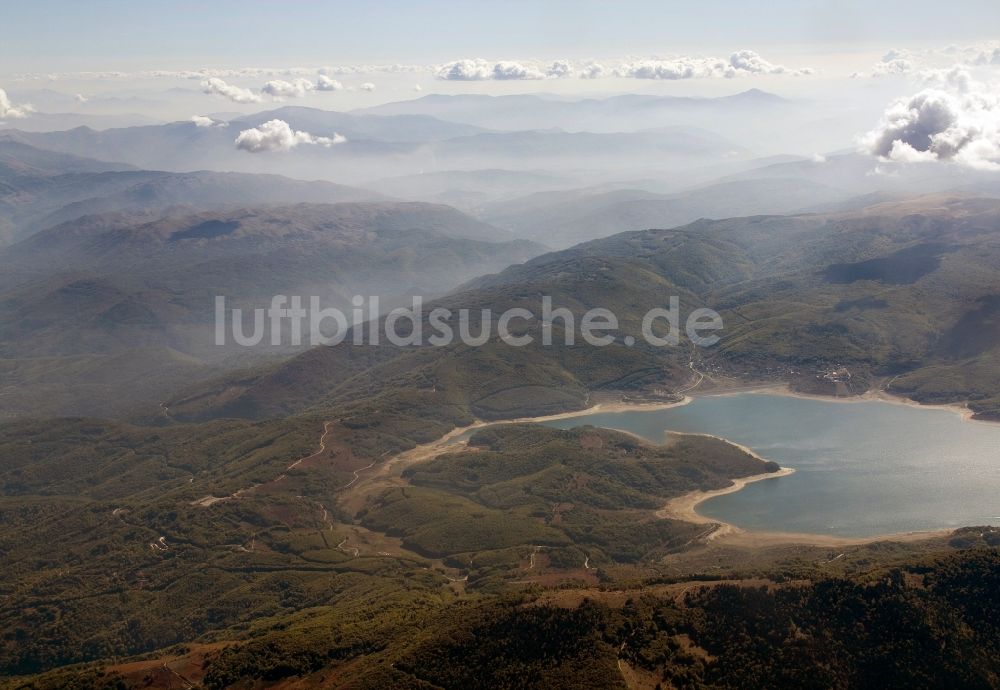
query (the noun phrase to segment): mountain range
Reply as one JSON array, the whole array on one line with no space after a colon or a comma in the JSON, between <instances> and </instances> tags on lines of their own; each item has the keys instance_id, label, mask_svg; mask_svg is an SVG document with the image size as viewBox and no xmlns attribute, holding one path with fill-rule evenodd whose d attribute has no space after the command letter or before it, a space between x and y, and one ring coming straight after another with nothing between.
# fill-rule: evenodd
<instances>
[{"instance_id":1,"label":"mountain range","mask_svg":"<svg viewBox=\"0 0 1000 690\"><path fill-rule=\"evenodd\" d=\"M0 687L21 690L157 688L556 688L993 687L1000 671L1000 527L975 525L874 539L746 531L697 514L696 501L762 479L764 491L793 471L715 436L670 432L659 442L589 425L557 430L548 416L585 411L647 413L705 394L766 389L854 401L862 396L958 406L980 421L1000 420L1000 200L990 171L958 171L952 163L892 164L857 152L759 157L785 140L754 144L780 121L811 141L809 105L753 90L721 100L635 95L612 98L433 96L345 114L295 107L162 125L46 132L5 129L0 140ZM339 344L294 343L289 323L269 331L272 301L297 295L346 312L376 295L380 308L351 318ZM696 309L712 308L723 323L716 344L656 342L672 330L668 318L643 323L649 309L670 307L676 297L680 330ZM402 320L404 335L462 326L482 340L398 344L369 337L415 296L424 297L423 316ZM288 150L250 153L234 147L239 132L276 119L304 132ZM584 315L597 307L613 313L608 342L597 346L582 337ZM528 310L506 325L525 345L504 343L496 318L513 307ZM245 332L266 334L255 347L228 338L238 317ZM226 339L217 343L220 296ZM560 315L543 321L546 297Z\"/></svg>"}]
</instances>

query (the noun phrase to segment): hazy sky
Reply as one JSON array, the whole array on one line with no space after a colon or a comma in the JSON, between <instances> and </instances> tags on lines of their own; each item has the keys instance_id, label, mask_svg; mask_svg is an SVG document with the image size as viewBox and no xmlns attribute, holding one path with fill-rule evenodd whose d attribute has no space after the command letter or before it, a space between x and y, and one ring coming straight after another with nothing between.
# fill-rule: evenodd
<instances>
[{"instance_id":1,"label":"hazy sky","mask_svg":"<svg viewBox=\"0 0 1000 690\"><path fill-rule=\"evenodd\" d=\"M748 49L776 56L855 49L878 50L927 42L964 42L995 38L1000 22L1000 4L994 0L967 0L945 4L920 0L867 2L859 0L769 0L760 2L711 0L693 2L584 0L426 1L379 0L342 2L255 0L176 1L167 3L126 0L44 0L28 2L3 1L4 33L0 46L0 69L6 76L16 72L188 68L258 65L267 63L438 62L474 57L493 59L578 58L686 52L711 53Z\"/></svg>"},{"instance_id":2,"label":"hazy sky","mask_svg":"<svg viewBox=\"0 0 1000 690\"><path fill-rule=\"evenodd\" d=\"M0 44L0 126L46 127L45 114L81 116L52 120L52 127L102 123L92 118L125 116L158 122L196 118L204 124L289 103L341 111L415 98L423 94L489 94L542 93L575 98L629 93L711 97L757 88L797 101L814 118L802 127L804 137L834 148L853 146L864 134L872 151L897 160L960 159L972 166L1000 168L1000 2L996 0L760 0L705 0L681 2L642 0L466 0L320 2L315 0L239 0L148 2L133 0L0 0L3 34Z\"/></svg>"}]
</instances>

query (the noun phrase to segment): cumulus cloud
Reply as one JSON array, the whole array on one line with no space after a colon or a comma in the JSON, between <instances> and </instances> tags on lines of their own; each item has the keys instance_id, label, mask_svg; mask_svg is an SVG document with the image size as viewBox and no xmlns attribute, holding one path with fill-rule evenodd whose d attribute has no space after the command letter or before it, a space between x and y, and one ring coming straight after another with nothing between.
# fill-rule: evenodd
<instances>
[{"instance_id":1,"label":"cumulus cloud","mask_svg":"<svg viewBox=\"0 0 1000 690\"><path fill-rule=\"evenodd\" d=\"M286 98L297 98L305 95L316 88L312 82L303 78L297 78L291 81L279 80L272 80L265 83L260 92L277 99Z\"/></svg>"},{"instance_id":2,"label":"cumulus cloud","mask_svg":"<svg viewBox=\"0 0 1000 690\"><path fill-rule=\"evenodd\" d=\"M210 117L201 115L193 115L190 119L190 121L200 128L206 128L216 126L223 126L227 123L221 121L217 121Z\"/></svg>"},{"instance_id":3,"label":"cumulus cloud","mask_svg":"<svg viewBox=\"0 0 1000 690\"><path fill-rule=\"evenodd\" d=\"M752 50L741 50L731 54L722 76L731 77L743 74L785 74L808 75L814 71L810 68L804 68L792 70L782 65L771 63Z\"/></svg>"},{"instance_id":4,"label":"cumulus cloud","mask_svg":"<svg viewBox=\"0 0 1000 690\"><path fill-rule=\"evenodd\" d=\"M562 60L558 60L551 63L545 72L545 76L551 78L564 78L570 76L572 73L572 66L568 61Z\"/></svg>"},{"instance_id":5,"label":"cumulus cloud","mask_svg":"<svg viewBox=\"0 0 1000 690\"><path fill-rule=\"evenodd\" d=\"M450 62L444 65L439 69L436 75L438 79L457 81L473 81L486 80L492 78L492 67L486 60L480 59L467 59Z\"/></svg>"},{"instance_id":6,"label":"cumulus cloud","mask_svg":"<svg viewBox=\"0 0 1000 690\"><path fill-rule=\"evenodd\" d=\"M934 69L922 71L919 76L927 87L948 89L960 93L968 93L975 88L975 83L970 73L961 66L956 66L949 69Z\"/></svg>"},{"instance_id":7,"label":"cumulus cloud","mask_svg":"<svg viewBox=\"0 0 1000 690\"><path fill-rule=\"evenodd\" d=\"M851 78L857 78L868 76L875 78L890 76L900 76L909 74L915 71L916 67L916 59L908 51L892 49L885 53L879 61L873 66L871 71L868 75L858 72L853 73Z\"/></svg>"},{"instance_id":8,"label":"cumulus cloud","mask_svg":"<svg viewBox=\"0 0 1000 690\"><path fill-rule=\"evenodd\" d=\"M534 80L573 77L589 79L613 75L660 79L729 76L748 74L810 74L810 69L791 69L767 61L754 51L743 50L733 53L729 58L679 57L644 60L627 59L608 62L609 67L592 61L578 66L566 59L547 62L536 60L485 60L481 58L458 60L441 65L395 64L350 64L320 67L267 67L207 68L191 70L160 69L131 72L112 71L100 72L93 71L19 74L17 78L27 80L117 80L162 78L200 80L207 93L217 94L239 103L255 103L263 100L262 93L228 84L225 80L272 79L263 94L279 98L295 97L310 90L338 90L330 85L339 83L332 77L342 75L359 75L432 73L442 80L465 81L500 80ZM987 65L994 56L1000 62L1000 51L981 43L973 54L970 47L962 49L967 60L978 59ZM312 83L312 76L319 74L319 79Z\"/></svg>"},{"instance_id":9,"label":"cumulus cloud","mask_svg":"<svg viewBox=\"0 0 1000 690\"><path fill-rule=\"evenodd\" d=\"M951 66L972 67L1000 67L1000 45L996 42L981 42L963 46L949 45L942 48L934 47L910 50L898 49L888 50L870 70L851 74L851 78L874 78L894 76L916 75L921 78L928 71L946 70Z\"/></svg>"},{"instance_id":10,"label":"cumulus cloud","mask_svg":"<svg viewBox=\"0 0 1000 690\"><path fill-rule=\"evenodd\" d=\"M359 64L322 67L319 72L326 75L347 75L370 74L396 74L415 73L432 71L432 67L427 65L405 64L394 63L396 64Z\"/></svg>"},{"instance_id":11,"label":"cumulus cloud","mask_svg":"<svg viewBox=\"0 0 1000 690\"><path fill-rule=\"evenodd\" d=\"M950 161L977 169L1000 170L1000 99L995 88L974 82L965 75L958 73L952 76L952 83L943 82L943 88L927 88L912 96L895 101L886 110L878 126L862 138L862 145L866 151L883 159L902 162Z\"/></svg>"},{"instance_id":12,"label":"cumulus cloud","mask_svg":"<svg viewBox=\"0 0 1000 690\"><path fill-rule=\"evenodd\" d=\"M587 79L596 79L608 75L608 70L601 64L596 62L590 61L582 66L578 74L580 78Z\"/></svg>"},{"instance_id":13,"label":"cumulus cloud","mask_svg":"<svg viewBox=\"0 0 1000 690\"><path fill-rule=\"evenodd\" d=\"M500 80L533 80L546 78L544 73L534 67L513 61L499 61L493 67L493 79Z\"/></svg>"},{"instance_id":14,"label":"cumulus cloud","mask_svg":"<svg viewBox=\"0 0 1000 690\"><path fill-rule=\"evenodd\" d=\"M320 74L317 80L316 86L316 90L321 91L338 91L343 89L343 86L341 82L330 77L324 74Z\"/></svg>"},{"instance_id":15,"label":"cumulus cloud","mask_svg":"<svg viewBox=\"0 0 1000 690\"><path fill-rule=\"evenodd\" d=\"M905 58L897 58L887 61L884 60L876 64L872 72L872 77L886 76L903 75L911 73L914 69L914 65L912 61Z\"/></svg>"},{"instance_id":16,"label":"cumulus cloud","mask_svg":"<svg viewBox=\"0 0 1000 690\"><path fill-rule=\"evenodd\" d=\"M973 64L980 65L985 65L1000 66L1000 47L989 50L980 51L972 60Z\"/></svg>"},{"instance_id":17,"label":"cumulus cloud","mask_svg":"<svg viewBox=\"0 0 1000 690\"><path fill-rule=\"evenodd\" d=\"M731 54L728 59L705 57L682 56L672 58L629 61L623 62L612 71L614 75L620 77L644 79L675 80L718 77L731 78L750 75L770 75L785 74L797 76L804 76L814 73L810 68L791 69L768 61L752 50L741 50Z\"/></svg>"},{"instance_id":18,"label":"cumulus cloud","mask_svg":"<svg viewBox=\"0 0 1000 690\"><path fill-rule=\"evenodd\" d=\"M713 64L700 59L682 58L666 60L641 60L623 63L616 67L613 72L614 76L641 79L653 79L676 80L712 76L713 72L722 69L723 63L719 62Z\"/></svg>"},{"instance_id":19,"label":"cumulus cloud","mask_svg":"<svg viewBox=\"0 0 1000 690\"><path fill-rule=\"evenodd\" d=\"M770 62L752 50L740 50L725 58L686 56L663 58L624 60L612 69L593 61L588 61L577 69L569 61L559 60L546 65L533 62L498 61L492 62L482 59L468 59L449 62L438 69L436 75L438 79L458 81L506 80L531 80L568 77L574 75L584 79L594 79L606 76L615 76L625 78L673 80L700 78L723 77L729 78L747 75L785 74L798 76L811 74L812 70L807 68L793 69Z\"/></svg>"},{"instance_id":20,"label":"cumulus cloud","mask_svg":"<svg viewBox=\"0 0 1000 690\"><path fill-rule=\"evenodd\" d=\"M211 77L203 81L201 85L204 93L209 94L219 95L237 103L245 104L252 103L259 103L262 99L259 95L248 89L229 84L222 79L217 77Z\"/></svg>"},{"instance_id":21,"label":"cumulus cloud","mask_svg":"<svg viewBox=\"0 0 1000 690\"><path fill-rule=\"evenodd\" d=\"M0 118L18 119L25 118L35 110L30 104L15 104L10 101L8 95L4 89L0 89Z\"/></svg>"},{"instance_id":22,"label":"cumulus cloud","mask_svg":"<svg viewBox=\"0 0 1000 690\"><path fill-rule=\"evenodd\" d=\"M438 79L456 81L510 80L534 80L546 78L546 73L533 64L505 60L493 62L478 58L454 61L441 66L437 71L436 75ZM552 64L549 69L556 70L549 76L562 76L557 73L565 64L568 74L569 67L568 63L558 62Z\"/></svg>"},{"instance_id":23,"label":"cumulus cloud","mask_svg":"<svg viewBox=\"0 0 1000 690\"><path fill-rule=\"evenodd\" d=\"M376 89L376 84L369 82L365 82L358 87L363 91L370 92L374 92Z\"/></svg>"},{"instance_id":24,"label":"cumulus cloud","mask_svg":"<svg viewBox=\"0 0 1000 690\"><path fill-rule=\"evenodd\" d=\"M275 119L264 123L258 127L241 131L235 141L235 146L239 149L254 153L281 151L288 151L300 145L313 145L327 147L346 142L346 138L339 134L335 134L332 138L315 136L307 132L294 130L286 121Z\"/></svg>"}]
</instances>

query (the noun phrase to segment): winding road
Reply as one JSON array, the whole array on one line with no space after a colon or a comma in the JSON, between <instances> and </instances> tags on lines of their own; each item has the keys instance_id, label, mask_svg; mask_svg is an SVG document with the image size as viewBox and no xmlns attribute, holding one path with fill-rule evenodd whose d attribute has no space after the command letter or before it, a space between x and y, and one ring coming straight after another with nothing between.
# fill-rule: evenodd
<instances>
[{"instance_id":1,"label":"winding road","mask_svg":"<svg viewBox=\"0 0 1000 690\"><path fill-rule=\"evenodd\" d=\"M373 467L376 461L373 460L369 465L358 469L353 471L354 478L348 483L340 488L341 490L349 488L355 484L360 478L360 473Z\"/></svg>"},{"instance_id":2,"label":"winding road","mask_svg":"<svg viewBox=\"0 0 1000 690\"><path fill-rule=\"evenodd\" d=\"M693 359L689 361L689 367L696 377L696 380L691 384L683 388L677 390L675 393L684 394L695 389L701 385L705 378L705 374L699 370L695 368L694 360Z\"/></svg>"},{"instance_id":3,"label":"winding road","mask_svg":"<svg viewBox=\"0 0 1000 690\"><path fill-rule=\"evenodd\" d=\"M284 472L283 472L270 481L275 482L281 481L287 478L287 472L297 467L302 463L317 457L326 451L326 442L333 421L324 422L324 430L320 438L318 450L306 456L299 458L286 467ZM201 498L191 502L191 505L203 507L208 507L216 503L239 497L243 494L251 491L262 484L255 484L235 491L227 496L219 497L210 494Z\"/></svg>"}]
</instances>

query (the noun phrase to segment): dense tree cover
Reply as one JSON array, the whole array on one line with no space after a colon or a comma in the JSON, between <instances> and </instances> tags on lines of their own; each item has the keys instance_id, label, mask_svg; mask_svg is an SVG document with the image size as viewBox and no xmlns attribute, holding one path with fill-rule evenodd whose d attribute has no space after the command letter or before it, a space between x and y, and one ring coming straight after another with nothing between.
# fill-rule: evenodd
<instances>
[{"instance_id":1,"label":"dense tree cover","mask_svg":"<svg viewBox=\"0 0 1000 690\"><path fill-rule=\"evenodd\" d=\"M640 674L651 685L683 689L804 688L996 688L1000 677L1000 551L980 548L912 561L903 567L878 567L861 576L764 583L758 580L679 584L667 590L652 585L618 593L596 589L555 606L544 593L468 598L450 603L413 593L338 611L337 606L257 627L251 638L207 654L199 672L199 683L206 688L281 686L286 682L326 687L374 688L627 688L625 673ZM162 687L148 673L94 667L66 670L6 684L13 689Z\"/></svg>"},{"instance_id":2,"label":"dense tree cover","mask_svg":"<svg viewBox=\"0 0 1000 690\"><path fill-rule=\"evenodd\" d=\"M292 459L312 452L323 424L312 418L290 420L258 422L230 420L185 427L150 428L88 418L19 423L0 433L0 477L7 494L0 502L0 553L4 555L3 605L0 609L0 668L7 673L31 673L71 663L140 653L227 629L242 637L253 620L378 594L386 599L415 590L442 597L443 566L426 558L448 557L447 565L469 575L469 589L493 590L518 577L534 546L549 546L554 569L581 570L588 556L594 564L638 560L686 545L701 528L651 516L665 498L692 488L725 485L730 476L759 472L763 463L714 438L684 437L666 449L649 446L623 434L589 428L572 432L522 425L480 431L473 447L496 446L431 461L409 478L415 484L388 492L362 514L364 525L403 540L406 548L389 558L370 549L359 558L341 544L348 535L336 510L336 492L368 458L413 443L379 430L350 430L350 447L339 438L342 427L329 426L328 451L320 471L288 469ZM206 506L197 504L205 495L223 497L260 484L268 488ZM455 481L471 472L485 472L476 487Z\"/></svg>"},{"instance_id":3,"label":"dense tree cover","mask_svg":"<svg viewBox=\"0 0 1000 690\"><path fill-rule=\"evenodd\" d=\"M716 660L705 669L704 681L715 687L913 688L917 687L992 688L1000 681L1000 656L996 653L1000 634L1000 618L981 615L995 612L999 599L1000 556L994 551L976 551L936 563L921 577L922 568L893 570L870 582L830 580L803 587L787 587L774 590L721 586L692 595L687 604L698 612L684 623L688 634Z\"/></svg>"},{"instance_id":4,"label":"dense tree cover","mask_svg":"<svg viewBox=\"0 0 1000 690\"><path fill-rule=\"evenodd\" d=\"M604 609L587 604L575 609L563 609L552 607L524 607L500 604L492 606L458 606L447 613L447 624L436 635L417 645L394 666L440 688L501 688L513 690L526 687L605 688L624 687L615 667L617 651L611 643L610 617Z\"/></svg>"},{"instance_id":5,"label":"dense tree cover","mask_svg":"<svg viewBox=\"0 0 1000 690\"><path fill-rule=\"evenodd\" d=\"M599 597L569 609L514 600L498 600L450 607L433 620L408 650L392 663L393 670L440 688L538 688L624 687L617 660L660 678L664 687L691 688L993 688L1000 678L1000 619L993 615L1000 600L1000 556L994 551L973 551L925 565L885 571L866 580L831 579L778 586L727 584L693 589L680 599L639 592L619 610L600 604ZM264 654L262 668L271 669ZM359 679L359 687L372 687Z\"/></svg>"},{"instance_id":6,"label":"dense tree cover","mask_svg":"<svg viewBox=\"0 0 1000 690\"><path fill-rule=\"evenodd\" d=\"M445 631L420 645L395 666L443 688L483 687L614 687L622 683L614 664L616 658L657 675L665 688L995 688L1000 682L1000 617L995 616L1000 599L1000 555L995 551L972 551L927 565L885 571L868 581L835 579L775 586L728 584L693 589L680 600L639 593L619 610L588 601L573 609L495 605L474 614L456 613ZM547 674L567 662L573 662L573 673Z\"/></svg>"},{"instance_id":7,"label":"dense tree cover","mask_svg":"<svg viewBox=\"0 0 1000 690\"><path fill-rule=\"evenodd\" d=\"M365 526L400 537L417 552L435 556L475 553L525 545L589 547L593 562L634 562L683 547L691 542L705 528L675 520L657 519L653 513L667 498L698 489L714 489L728 486L732 478L778 470L776 464L765 462L722 440L699 436L678 436L667 446L655 446L623 433L587 426L565 431L532 425L502 425L479 431L469 439L470 451L445 454L407 469L403 476L416 486L387 490L359 514Z\"/></svg>"},{"instance_id":8,"label":"dense tree cover","mask_svg":"<svg viewBox=\"0 0 1000 690\"><path fill-rule=\"evenodd\" d=\"M405 348L342 376L350 344L301 355L278 368L209 385L194 401L177 400L176 413L187 418L283 414L347 399L361 386L386 401L406 399L412 406L397 408L401 416L420 416L420 406L466 411L484 419L580 408L594 389L676 391L689 377L690 348L644 347L638 325L649 308L663 305L667 296L678 296L685 312L705 305L719 312L726 327L718 346L693 352L703 365L727 377L787 381L799 389L820 393L862 393L880 380L891 383L890 391L926 402L966 402L984 418L1000 415L1000 340L995 266L1000 262L1000 248L995 230L1000 209L995 200L935 197L874 207L855 214L819 214L702 220L683 227L626 232L552 253L475 280L431 306L500 312L515 306L540 315L543 295L580 317L590 307L611 309L620 323L614 344L605 347L537 345L542 330L537 317L522 329L537 339L530 347L510 348L491 340L482 347ZM851 376L838 387L822 376L844 366ZM555 321L552 342L563 343L561 324ZM636 347L624 346L624 335L636 337Z\"/></svg>"}]
</instances>

